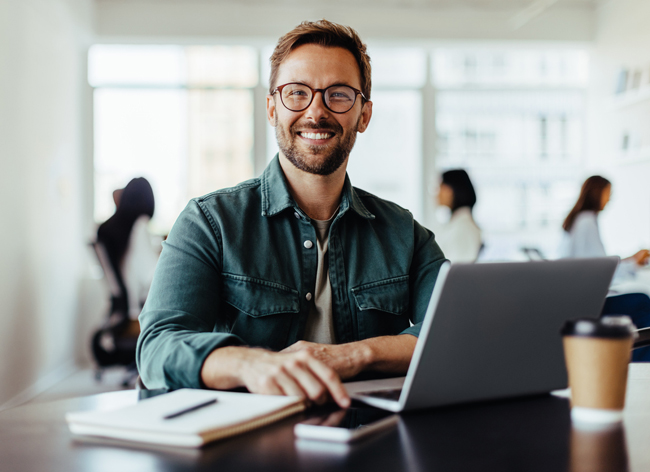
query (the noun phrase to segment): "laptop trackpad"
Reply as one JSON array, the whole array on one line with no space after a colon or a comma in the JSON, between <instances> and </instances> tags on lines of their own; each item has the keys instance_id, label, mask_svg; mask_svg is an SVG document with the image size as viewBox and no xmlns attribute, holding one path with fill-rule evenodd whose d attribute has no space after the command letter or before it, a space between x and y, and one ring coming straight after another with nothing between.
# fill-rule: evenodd
<instances>
[{"instance_id":1,"label":"laptop trackpad","mask_svg":"<svg viewBox=\"0 0 650 472\"><path fill-rule=\"evenodd\" d=\"M405 377L395 377L393 378L389 378L373 380L368 380L353 382L349 382L343 384L350 396L363 392L386 390L402 389Z\"/></svg>"}]
</instances>

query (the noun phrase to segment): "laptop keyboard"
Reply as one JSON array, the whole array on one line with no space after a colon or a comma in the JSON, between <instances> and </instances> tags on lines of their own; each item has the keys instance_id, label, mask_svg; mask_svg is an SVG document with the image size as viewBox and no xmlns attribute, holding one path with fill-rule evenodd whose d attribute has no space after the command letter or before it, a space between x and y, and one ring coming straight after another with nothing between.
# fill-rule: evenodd
<instances>
[{"instance_id":1,"label":"laptop keyboard","mask_svg":"<svg viewBox=\"0 0 650 472\"><path fill-rule=\"evenodd\" d=\"M360 392L356 395L374 397L398 401L400 397L402 389L391 389L387 390L373 391L364 392Z\"/></svg>"}]
</instances>

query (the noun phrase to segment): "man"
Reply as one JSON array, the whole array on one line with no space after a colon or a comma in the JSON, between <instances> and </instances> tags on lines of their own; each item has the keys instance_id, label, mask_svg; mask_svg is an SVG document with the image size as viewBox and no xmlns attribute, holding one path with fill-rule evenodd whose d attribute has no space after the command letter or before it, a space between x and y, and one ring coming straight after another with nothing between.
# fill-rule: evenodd
<instances>
[{"instance_id":1,"label":"man","mask_svg":"<svg viewBox=\"0 0 650 472\"><path fill-rule=\"evenodd\" d=\"M140 375L149 388L162 386L227 389L243 386L256 393L299 395L321 403L331 397L343 408L351 402L341 382L367 370L402 375L408 368L429 298L444 257L430 232L419 225L408 211L351 186L346 174L347 162L358 132L365 132L372 116L370 65L365 46L354 30L323 20L304 23L280 39L271 59L271 74L267 108L268 121L275 127L280 152L259 178L192 200L179 217L166 241L146 305L140 317L142 331L138 344L137 356Z\"/></svg>"}]
</instances>

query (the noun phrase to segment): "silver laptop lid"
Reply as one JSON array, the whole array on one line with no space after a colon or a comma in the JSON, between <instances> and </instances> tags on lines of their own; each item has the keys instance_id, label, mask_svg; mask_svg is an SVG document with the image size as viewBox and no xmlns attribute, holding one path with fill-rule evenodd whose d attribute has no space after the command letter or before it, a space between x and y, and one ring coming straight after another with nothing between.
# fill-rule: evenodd
<instances>
[{"instance_id":1,"label":"silver laptop lid","mask_svg":"<svg viewBox=\"0 0 650 472\"><path fill-rule=\"evenodd\" d=\"M559 330L567 319L599 316L614 272L618 263L618 257L589 259L566 259L557 261L443 265L434 290L400 397L400 406L406 410L471 401L492 399L547 392L568 386Z\"/></svg>"},{"instance_id":2,"label":"silver laptop lid","mask_svg":"<svg viewBox=\"0 0 650 472\"><path fill-rule=\"evenodd\" d=\"M431 328L436 309L446 281L447 276L451 266L451 262L447 261L440 267L427 309L409 367L402 389L399 400L401 409L403 409L407 399L417 370L420 363Z\"/></svg>"}]
</instances>

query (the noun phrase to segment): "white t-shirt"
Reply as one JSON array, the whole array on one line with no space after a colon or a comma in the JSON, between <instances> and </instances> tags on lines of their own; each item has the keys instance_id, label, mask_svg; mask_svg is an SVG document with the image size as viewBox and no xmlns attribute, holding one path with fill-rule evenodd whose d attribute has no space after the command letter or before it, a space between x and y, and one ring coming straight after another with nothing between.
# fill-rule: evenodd
<instances>
[{"instance_id":1,"label":"white t-shirt","mask_svg":"<svg viewBox=\"0 0 650 472\"><path fill-rule=\"evenodd\" d=\"M304 340L323 344L336 344L336 339L333 321L332 293L329 275L328 249L329 233L329 229L334 218L338 212L335 212L333 216L328 220L312 220L316 230L318 258L316 281L315 290L309 312L303 338Z\"/></svg>"}]
</instances>

